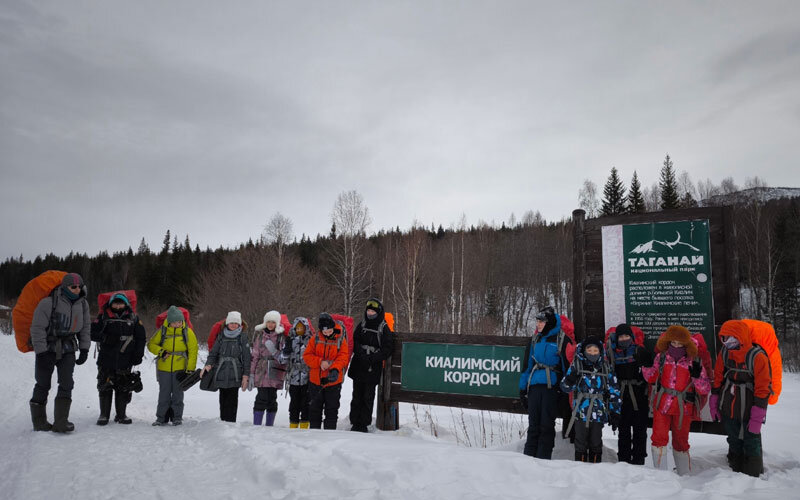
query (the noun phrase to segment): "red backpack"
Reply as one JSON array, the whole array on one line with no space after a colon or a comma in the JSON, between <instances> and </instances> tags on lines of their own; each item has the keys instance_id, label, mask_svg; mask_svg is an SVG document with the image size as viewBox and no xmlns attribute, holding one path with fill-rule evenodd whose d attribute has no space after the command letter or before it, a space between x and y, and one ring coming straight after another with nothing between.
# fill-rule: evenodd
<instances>
[{"instance_id":1,"label":"red backpack","mask_svg":"<svg viewBox=\"0 0 800 500\"><path fill-rule=\"evenodd\" d=\"M109 301L114 295L121 294L125 295L129 302L133 313L136 314L137 298L135 290L117 290L119 291L106 292L99 294L97 299L98 311L101 312L109 305Z\"/></svg>"}]
</instances>

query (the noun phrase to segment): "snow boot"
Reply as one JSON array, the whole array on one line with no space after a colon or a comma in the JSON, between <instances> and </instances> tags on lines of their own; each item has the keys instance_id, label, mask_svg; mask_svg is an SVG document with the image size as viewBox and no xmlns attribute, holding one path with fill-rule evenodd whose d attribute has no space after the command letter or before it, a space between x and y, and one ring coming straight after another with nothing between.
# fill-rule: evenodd
<instances>
[{"instance_id":1,"label":"snow boot","mask_svg":"<svg viewBox=\"0 0 800 500\"><path fill-rule=\"evenodd\" d=\"M52 425L47 421L46 408L45 404L30 402L31 415L34 431L49 431L52 429Z\"/></svg>"},{"instance_id":2,"label":"snow boot","mask_svg":"<svg viewBox=\"0 0 800 500\"><path fill-rule=\"evenodd\" d=\"M742 472L750 476L759 477L763 472L763 456L745 456L744 458Z\"/></svg>"},{"instance_id":3,"label":"snow boot","mask_svg":"<svg viewBox=\"0 0 800 500\"><path fill-rule=\"evenodd\" d=\"M299 423L297 422L290 422L290 429L295 429L299 427Z\"/></svg>"},{"instance_id":4,"label":"snow boot","mask_svg":"<svg viewBox=\"0 0 800 500\"><path fill-rule=\"evenodd\" d=\"M681 476L688 475L691 471L691 463L690 456L688 451L681 451L673 450L673 455L677 474Z\"/></svg>"},{"instance_id":5,"label":"snow boot","mask_svg":"<svg viewBox=\"0 0 800 500\"><path fill-rule=\"evenodd\" d=\"M182 418L180 417L174 417L172 423L173 426L178 426L182 425Z\"/></svg>"},{"instance_id":6,"label":"snow boot","mask_svg":"<svg viewBox=\"0 0 800 500\"><path fill-rule=\"evenodd\" d=\"M97 420L96 424L102 426L107 425L109 421L112 399L112 391L103 391L99 393L99 397L100 415Z\"/></svg>"},{"instance_id":7,"label":"snow boot","mask_svg":"<svg viewBox=\"0 0 800 500\"><path fill-rule=\"evenodd\" d=\"M277 412L267 412L266 414L266 418L265 425L268 426L273 426Z\"/></svg>"},{"instance_id":8,"label":"snow boot","mask_svg":"<svg viewBox=\"0 0 800 500\"><path fill-rule=\"evenodd\" d=\"M74 430L74 424L68 421L71 403L71 398L56 397L54 403L54 421L51 431L62 433L71 432Z\"/></svg>"},{"instance_id":9,"label":"snow boot","mask_svg":"<svg viewBox=\"0 0 800 500\"><path fill-rule=\"evenodd\" d=\"M658 470L663 470L665 471L669 470L668 466L667 447L665 446L659 447L651 446L651 453L653 461L653 467Z\"/></svg>"},{"instance_id":10,"label":"snow boot","mask_svg":"<svg viewBox=\"0 0 800 500\"><path fill-rule=\"evenodd\" d=\"M586 462L587 460L587 453L585 452L581 452L575 451L575 461L580 462Z\"/></svg>"},{"instance_id":11,"label":"snow boot","mask_svg":"<svg viewBox=\"0 0 800 500\"><path fill-rule=\"evenodd\" d=\"M255 425L259 426L262 424L264 416L265 411L255 411L254 409L253 416L253 425Z\"/></svg>"},{"instance_id":12,"label":"snow boot","mask_svg":"<svg viewBox=\"0 0 800 500\"><path fill-rule=\"evenodd\" d=\"M150 425L155 426L162 426L166 425L165 422L164 422L160 420L156 420Z\"/></svg>"},{"instance_id":13,"label":"snow boot","mask_svg":"<svg viewBox=\"0 0 800 500\"><path fill-rule=\"evenodd\" d=\"M589 452L588 457L587 455L588 461L588 462L593 463L601 463L602 461L602 452Z\"/></svg>"},{"instance_id":14,"label":"snow boot","mask_svg":"<svg viewBox=\"0 0 800 500\"><path fill-rule=\"evenodd\" d=\"M308 421L301 421L299 424L299 428L302 429L309 429L310 427L310 422Z\"/></svg>"},{"instance_id":15,"label":"snow boot","mask_svg":"<svg viewBox=\"0 0 800 500\"><path fill-rule=\"evenodd\" d=\"M732 453L730 450L727 456L727 459L729 466L733 472L743 472L744 462L744 456Z\"/></svg>"},{"instance_id":16,"label":"snow boot","mask_svg":"<svg viewBox=\"0 0 800 500\"><path fill-rule=\"evenodd\" d=\"M121 424L131 424L132 420L126 416L126 411L127 405L130 400L131 394L129 393L123 393L117 392L115 398L115 409L116 413L114 421Z\"/></svg>"}]
</instances>

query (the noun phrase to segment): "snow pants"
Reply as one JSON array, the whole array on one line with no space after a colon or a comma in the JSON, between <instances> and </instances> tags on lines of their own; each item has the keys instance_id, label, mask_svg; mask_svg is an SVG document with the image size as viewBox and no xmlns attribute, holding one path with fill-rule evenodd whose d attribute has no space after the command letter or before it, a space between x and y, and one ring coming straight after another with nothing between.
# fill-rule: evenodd
<instances>
[{"instance_id":1,"label":"snow pants","mask_svg":"<svg viewBox=\"0 0 800 500\"><path fill-rule=\"evenodd\" d=\"M743 422L737 419L732 419L723 413L722 418L723 426L727 434L727 441L729 445L729 456L736 457L762 457L762 445L761 434L753 434L747 430L748 421ZM743 438L739 437L743 424L744 428Z\"/></svg>"},{"instance_id":2,"label":"snow pants","mask_svg":"<svg viewBox=\"0 0 800 500\"><path fill-rule=\"evenodd\" d=\"M602 431L604 424L601 422L590 422L588 428L585 421L576 420L573 426L575 433L575 440L574 444L576 453L591 453L597 455L601 455L603 446L602 439Z\"/></svg>"},{"instance_id":3,"label":"snow pants","mask_svg":"<svg viewBox=\"0 0 800 500\"><path fill-rule=\"evenodd\" d=\"M618 461L639 465L643 465L647 456L647 432L649 408L646 395L642 398L637 398L638 411L633 409L633 401L628 397L624 397L622 406L618 431L619 432L618 447Z\"/></svg>"},{"instance_id":4,"label":"snow pants","mask_svg":"<svg viewBox=\"0 0 800 500\"><path fill-rule=\"evenodd\" d=\"M53 371L57 371L58 390L55 398L62 398L71 399L71 393L74 386L73 374L75 365L75 353L64 353L59 361L56 358L56 353L50 351L36 355L35 363L35 384L30 402L46 405L51 384Z\"/></svg>"},{"instance_id":5,"label":"snow pants","mask_svg":"<svg viewBox=\"0 0 800 500\"><path fill-rule=\"evenodd\" d=\"M308 396L309 390L309 385L308 383L304 385L290 385L289 388L290 401L289 408L289 419L290 423L298 423L301 421L309 421L309 400Z\"/></svg>"},{"instance_id":6,"label":"snow pants","mask_svg":"<svg viewBox=\"0 0 800 500\"><path fill-rule=\"evenodd\" d=\"M233 387L231 388L223 388L219 389L219 397L220 419L223 421L232 422L236 422L236 419L238 408L239 387Z\"/></svg>"},{"instance_id":7,"label":"snow pants","mask_svg":"<svg viewBox=\"0 0 800 500\"><path fill-rule=\"evenodd\" d=\"M689 415L684 415L682 426L679 426L680 422L680 415L666 415L656 410L653 417L653 428L651 440L653 446L658 447L665 447L669 442L669 433L672 432L672 447L674 451L685 452L689 450L689 444L688 439L692 419Z\"/></svg>"},{"instance_id":8,"label":"snow pants","mask_svg":"<svg viewBox=\"0 0 800 500\"><path fill-rule=\"evenodd\" d=\"M320 429L323 425L322 417L324 411L324 429L336 429L338 418L338 412L340 405L340 400L342 384L327 387L323 387L309 382L309 417L311 429Z\"/></svg>"},{"instance_id":9,"label":"snow pants","mask_svg":"<svg viewBox=\"0 0 800 500\"><path fill-rule=\"evenodd\" d=\"M255 411L266 411L270 413L276 413L278 409L277 396L277 389L269 387L258 387L253 409Z\"/></svg>"},{"instance_id":10,"label":"snow pants","mask_svg":"<svg viewBox=\"0 0 800 500\"><path fill-rule=\"evenodd\" d=\"M545 384L528 386L528 404L529 424L527 438L524 449L524 454L536 458L551 459L555 441L555 421L558 410L558 399L560 391L555 386L549 389Z\"/></svg>"},{"instance_id":11,"label":"snow pants","mask_svg":"<svg viewBox=\"0 0 800 500\"><path fill-rule=\"evenodd\" d=\"M353 391L349 418L354 430L366 431L368 427L371 423L377 384L366 381L353 379Z\"/></svg>"},{"instance_id":12,"label":"snow pants","mask_svg":"<svg viewBox=\"0 0 800 500\"><path fill-rule=\"evenodd\" d=\"M179 384L177 377L177 372L170 372L157 370L157 380L159 384L159 391L156 417L159 422L166 422L166 417L167 411L171 408L173 412L172 419L174 421L182 420L184 405L184 393Z\"/></svg>"}]
</instances>

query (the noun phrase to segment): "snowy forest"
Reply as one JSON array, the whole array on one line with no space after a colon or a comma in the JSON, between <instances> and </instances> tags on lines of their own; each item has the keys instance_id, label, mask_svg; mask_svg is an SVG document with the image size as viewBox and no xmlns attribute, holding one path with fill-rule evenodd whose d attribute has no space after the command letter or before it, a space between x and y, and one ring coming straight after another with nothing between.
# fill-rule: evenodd
<instances>
[{"instance_id":1,"label":"snowy forest","mask_svg":"<svg viewBox=\"0 0 800 500\"><path fill-rule=\"evenodd\" d=\"M142 239L137 248L91 256L73 253L63 257L49 254L30 260L20 257L0 262L0 304L12 306L24 283L49 268L82 273L93 298L98 292L119 289L135 289L139 297L138 312L147 325L170 304L186 305L191 311L201 339L228 310L238 309L252 325L271 307L291 316L315 316L323 310L359 316L362 303L370 296L380 297L397 318L397 330L408 332L496 335L530 335L534 312L550 303L569 317L572 313L572 221L547 221L533 209L518 217L512 213L507 221L467 225L467 215L446 227L414 223L410 229L391 228L373 231L369 208L358 191L341 192L331 211L331 226L327 235L294 235L290 214L274 213L267 221L261 234L235 248L203 249L167 230L160 248L153 249ZM741 188L730 177L717 184L709 180L694 183L687 172L677 173L669 155L665 156L658 183L642 188L635 171L627 188L617 169L613 167L601 192L587 179L578 193L578 205L592 217L697 206L734 205L743 316L768 321L775 325L788 366L796 368L800 346L800 245L800 190L768 187L760 178L747 179Z\"/></svg>"}]
</instances>

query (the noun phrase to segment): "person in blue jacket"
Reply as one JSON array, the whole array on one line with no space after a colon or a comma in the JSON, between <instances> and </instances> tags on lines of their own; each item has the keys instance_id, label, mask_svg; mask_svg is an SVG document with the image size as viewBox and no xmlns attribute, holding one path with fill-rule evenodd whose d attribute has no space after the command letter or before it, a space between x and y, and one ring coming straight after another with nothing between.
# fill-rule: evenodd
<instances>
[{"instance_id":1,"label":"person in blue jacket","mask_svg":"<svg viewBox=\"0 0 800 500\"><path fill-rule=\"evenodd\" d=\"M568 366L565 350L569 340L561 329L561 318L549 305L536 314L536 330L526 351L525 357L526 363L525 369L521 375L519 384L521 404L528 410L529 420L528 434L524 449L526 455L538 458L551 459L555 441L555 421L558 411L559 384Z\"/></svg>"}]
</instances>

